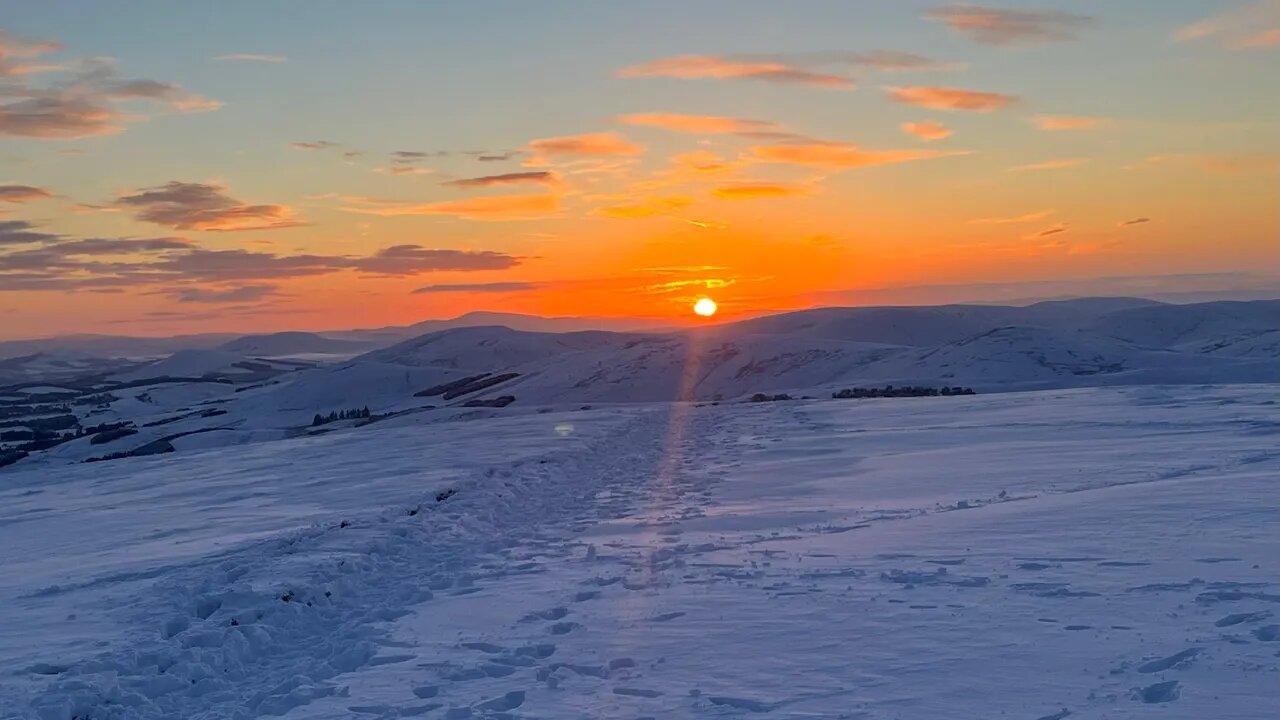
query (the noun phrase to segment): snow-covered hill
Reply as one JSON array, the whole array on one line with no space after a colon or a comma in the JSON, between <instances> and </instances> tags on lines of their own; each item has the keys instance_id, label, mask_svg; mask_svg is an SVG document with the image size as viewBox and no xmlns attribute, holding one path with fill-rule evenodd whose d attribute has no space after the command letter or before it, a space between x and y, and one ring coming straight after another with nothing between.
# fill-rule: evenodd
<instances>
[{"instance_id":1,"label":"snow-covered hill","mask_svg":"<svg viewBox=\"0 0 1280 720\"><path fill-rule=\"evenodd\" d=\"M249 443L364 424L370 433L409 414L441 421L496 414L519 414L599 403L659 402L676 400L739 401L758 393L826 397L843 388L874 386L966 386L981 393L1090 386L1280 382L1280 301L1172 305L1131 298L1097 298L1013 307L975 305L889 308L824 308L676 332L528 332L501 326L456 327L426 334L356 356L312 355L299 362L299 352L350 349L354 343L300 332L239 339L217 349L188 349L111 377L128 392L99 383L47 396L45 404L30 405L29 394L15 393L8 402L36 416L72 412L81 428L123 424L136 432L96 443L88 433L49 449L42 448L9 463L73 462L149 449ZM271 354L282 351L287 357L265 358L233 349ZM0 420L21 431L23 419Z\"/></svg>"},{"instance_id":2,"label":"snow-covered hill","mask_svg":"<svg viewBox=\"0 0 1280 720\"><path fill-rule=\"evenodd\" d=\"M354 355L371 349L378 344L370 341L361 341L333 338L314 333L302 332L281 332L272 334L243 336L220 345L218 349L229 352L258 357L284 357L304 355Z\"/></svg>"}]
</instances>

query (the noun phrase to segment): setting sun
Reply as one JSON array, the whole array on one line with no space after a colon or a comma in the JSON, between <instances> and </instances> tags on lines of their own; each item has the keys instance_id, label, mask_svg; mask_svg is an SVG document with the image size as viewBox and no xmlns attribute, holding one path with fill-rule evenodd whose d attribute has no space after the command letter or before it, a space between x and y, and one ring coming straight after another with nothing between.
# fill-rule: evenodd
<instances>
[{"instance_id":1,"label":"setting sun","mask_svg":"<svg viewBox=\"0 0 1280 720\"><path fill-rule=\"evenodd\" d=\"M693 307L695 313L700 316L707 317L713 316L717 310L717 304L712 299L704 297L698 300Z\"/></svg>"}]
</instances>

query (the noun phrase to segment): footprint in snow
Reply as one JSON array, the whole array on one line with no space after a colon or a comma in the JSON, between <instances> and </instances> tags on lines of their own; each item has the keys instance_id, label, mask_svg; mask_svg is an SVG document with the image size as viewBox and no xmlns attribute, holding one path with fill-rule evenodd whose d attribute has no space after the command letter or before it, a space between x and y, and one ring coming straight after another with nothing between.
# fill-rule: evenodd
<instances>
[{"instance_id":1,"label":"footprint in snow","mask_svg":"<svg viewBox=\"0 0 1280 720\"><path fill-rule=\"evenodd\" d=\"M712 704L725 707L752 712L768 712L777 707L777 703L767 703L749 699L726 696L709 696L708 699Z\"/></svg>"},{"instance_id":2,"label":"footprint in snow","mask_svg":"<svg viewBox=\"0 0 1280 720\"><path fill-rule=\"evenodd\" d=\"M497 711L499 712L512 710L521 706L525 700L525 691L510 691L499 697L488 700L480 703L475 706L478 709L484 711Z\"/></svg>"},{"instance_id":3,"label":"footprint in snow","mask_svg":"<svg viewBox=\"0 0 1280 720\"><path fill-rule=\"evenodd\" d=\"M1274 642L1280 640L1280 625L1271 624L1273 625L1262 626L1253 631L1254 637L1263 642Z\"/></svg>"},{"instance_id":4,"label":"footprint in snow","mask_svg":"<svg viewBox=\"0 0 1280 720\"><path fill-rule=\"evenodd\" d=\"M1155 660L1150 661L1141 665L1136 668L1137 672L1145 674L1160 672L1164 671L1189 661L1201 652L1201 648L1190 648L1169 656Z\"/></svg>"},{"instance_id":5,"label":"footprint in snow","mask_svg":"<svg viewBox=\"0 0 1280 720\"><path fill-rule=\"evenodd\" d=\"M548 633L552 635L566 635L582 625L574 622L558 622L548 626Z\"/></svg>"},{"instance_id":6,"label":"footprint in snow","mask_svg":"<svg viewBox=\"0 0 1280 720\"><path fill-rule=\"evenodd\" d=\"M650 698L655 698L660 696L664 693L655 690L647 689L623 687L614 687L612 691L615 695Z\"/></svg>"},{"instance_id":7,"label":"footprint in snow","mask_svg":"<svg viewBox=\"0 0 1280 720\"><path fill-rule=\"evenodd\" d=\"M1271 613L1268 611L1261 611L1259 612L1230 614L1221 618L1214 623L1216 627L1228 627L1243 623L1257 621L1269 617Z\"/></svg>"},{"instance_id":8,"label":"footprint in snow","mask_svg":"<svg viewBox=\"0 0 1280 720\"><path fill-rule=\"evenodd\" d=\"M675 612L671 612L658 615L650 618L648 622L666 622L686 615L686 613L682 611L677 611Z\"/></svg>"},{"instance_id":9,"label":"footprint in snow","mask_svg":"<svg viewBox=\"0 0 1280 720\"><path fill-rule=\"evenodd\" d=\"M495 644L483 642L465 642L460 644L460 647L489 654L498 654L504 652L504 648Z\"/></svg>"},{"instance_id":10,"label":"footprint in snow","mask_svg":"<svg viewBox=\"0 0 1280 720\"><path fill-rule=\"evenodd\" d=\"M1136 698L1146 704L1164 703L1176 700L1180 697L1180 682L1175 680L1152 684L1134 692Z\"/></svg>"}]
</instances>

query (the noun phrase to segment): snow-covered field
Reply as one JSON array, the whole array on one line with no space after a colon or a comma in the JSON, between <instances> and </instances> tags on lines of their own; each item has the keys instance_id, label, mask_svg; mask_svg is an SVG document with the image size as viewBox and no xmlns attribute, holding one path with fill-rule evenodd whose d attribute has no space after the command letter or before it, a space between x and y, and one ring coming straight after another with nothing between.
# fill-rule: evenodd
<instances>
[{"instance_id":1,"label":"snow-covered field","mask_svg":"<svg viewBox=\"0 0 1280 720\"><path fill-rule=\"evenodd\" d=\"M13 468L0 482L0 717L35 718L622 718L1267 718L1280 712L1280 488L1276 385L1151 386L953 397L739 404L651 404L429 424L407 420L375 432L343 429L320 436L76 466Z\"/></svg>"}]
</instances>

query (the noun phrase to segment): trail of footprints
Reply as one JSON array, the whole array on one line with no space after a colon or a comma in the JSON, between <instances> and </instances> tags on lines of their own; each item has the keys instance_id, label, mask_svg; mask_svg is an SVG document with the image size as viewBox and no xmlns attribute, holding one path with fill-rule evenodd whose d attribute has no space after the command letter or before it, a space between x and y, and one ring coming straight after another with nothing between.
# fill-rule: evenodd
<instances>
[{"instance_id":1,"label":"trail of footprints","mask_svg":"<svg viewBox=\"0 0 1280 720\"><path fill-rule=\"evenodd\" d=\"M679 520L702 515L714 484L729 473L728 469L707 470L690 480L686 462L662 478L661 486L612 486L597 497L597 508L616 518L632 518L652 532L642 542L585 546L586 561L619 567L619 573L590 578L558 605L530 611L503 635L523 639L514 643L462 642L457 649L473 657L418 665L433 678L411 689L416 703L398 707L349 705L350 711L377 717L406 717L424 713L446 718L518 718L531 692L586 687L593 693L605 692L642 710L647 702L671 701L676 690L644 683L645 671L662 662L621 656L574 662L558 659L563 644L591 630L574 609L607 593L635 591L671 583L731 583L778 597L846 589L853 583L883 583L894 596L886 601L920 612L964 612L966 593L1010 592L1070 608L1073 600L1105 599L1106 593L1051 577L1064 568L1091 566L1102 572L1126 573L1151 565L1147 561L1086 556L1014 557L1005 570L983 573L962 557L921 558L911 555L878 555L876 573L858 567L777 571L772 561L789 553L767 545L812 533L848 532L865 526L809 528L794 536L772 533L750 538L733 547L713 544L691 545L683 539ZM1272 657L1280 657L1280 628L1271 605L1280 602L1274 582L1193 580L1135 585L1123 593L1186 594L1188 611L1205 615L1203 633L1187 647L1121 659L1101 677L1104 683L1077 708L1064 708L1026 720L1061 720L1077 712L1121 702L1157 704L1178 702L1186 688L1178 674L1202 662L1232 662L1228 646L1278 642ZM711 713L768 714L789 704L725 696L702 697L695 689L678 692L682 700ZM571 541L550 534L526 542L520 550L531 556L564 559ZM1120 623L1075 624L1044 616L1039 622L1063 632L1140 632L1140 628ZM955 602L913 602L904 598L917 587L951 588ZM748 559L735 564L696 561L700 553L740 549ZM643 617L639 622L664 623L678 620L686 613L674 610ZM1204 557L1195 560L1209 567L1240 562L1236 557ZM592 522L588 516L566 522L569 531L583 530ZM901 560L900 567L882 570L886 560ZM501 682L508 689L492 691ZM633 512L644 507L643 518Z\"/></svg>"}]
</instances>

